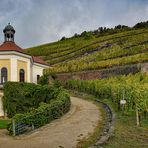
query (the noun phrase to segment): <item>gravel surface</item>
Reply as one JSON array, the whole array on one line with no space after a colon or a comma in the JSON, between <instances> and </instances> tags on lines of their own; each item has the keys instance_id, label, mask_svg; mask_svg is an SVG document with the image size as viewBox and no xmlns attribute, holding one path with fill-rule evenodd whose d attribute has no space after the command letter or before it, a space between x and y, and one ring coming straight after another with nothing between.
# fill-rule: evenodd
<instances>
[{"instance_id":1,"label":"gravel surface","mask_svg":"<svg viewBox=\"0 0 148 148\"><path fill-rule=\"evenodd\" d=\"M65 115L61 118L54 121L38 129L33 132L23 136L15 137L14 138L7 135L7 131L5 130L0 130L0 148L75 148L79 140L83 138L88 136L88 134L93 132L94 128L96 127L99 120L101 119L98 107L91 102L86 101L75 97L71 97L72 107L71 105L71 110Z\"/></svg>"}]
</instances>

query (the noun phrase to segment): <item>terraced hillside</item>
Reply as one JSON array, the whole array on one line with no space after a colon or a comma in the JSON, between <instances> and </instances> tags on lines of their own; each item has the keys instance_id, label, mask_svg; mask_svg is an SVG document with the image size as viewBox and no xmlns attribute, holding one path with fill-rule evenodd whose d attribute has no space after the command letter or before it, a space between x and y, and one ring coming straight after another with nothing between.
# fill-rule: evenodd
<instances>
[{"instance_id":1,"label":"terraced hillside","mask_svg":"<svg viewBox=\"0 0 148 148\"><path fill-rule=\"evenodd\" d=\"M69 72L69 74L60 74L65 76L68 75L72 76L67 78L71 79L75 75L70 72L86 71L90 70L105 69L105 76L110 75L110 68L113 73L114 69L118 69L127 67L131 67L135 65L138 67L136 63L141 63L148 62L148 22L145 22L146 26L120 29L114 30L110 32L106 32L102 34L99 31L98 33L92 32L84 32L80 35L76 35L68 39L63 38L60 41L30 48L26 50L29 54L43 57L54 68L46 70L46 74L55 73ZM146 138L148 137L147 133L148 125L146 116L148 111L148 99L147 101L148 91L147 83L148 81L148 75L140 73L133 75L113 77L91 80L85 74L86 80L84 79L80 80L80 73L86 74L88 72L79 72L76 78L78 80L67 80L64 86L71 90L80 92L75 94L81 94L93 100L96 95L96 99L105 102L111 106L115 112L116 116L115 125L115 132L114 137L110 138L108 142L102 147L117 148L123 145L123 147L148 147ZM127 100L125 106L121 106L119 101L123 99ZM82 93L88 93L94 95L94 96L89 96ZM85 145L85 140L79 144ZM104 70L99 70L99 73L97 73L97 79L100 72ZM90 73L95 73L95 71L91 71ZM98 139L93 137L94 141ZM86 143L89 142L86 138ZM81 147L87 147L86 145Z\"/></svg>"},{"instance_id":2,"label":"terraced hillside","mask_svg":"<svg viewBox=\"0 0 148 148\"><path fill-rule=\"evenodd\" d=\"M53 69L48 70L49 74L51 72L68 72L81 71L99 69L111 67L116 66L136 63L148 61L148 28L140 28L138 29L132 28L123 30L119 31L116 32L118 33L112 33L103 35L93 34L94 33L83 35L85 36L76 36L68 39L64 39L60 41L43 45L38 46L27 49L26 48L27 53L32 54L30 55L40 56L45 60L51 65L53 65Z\"/></svg>"}]
</instances>

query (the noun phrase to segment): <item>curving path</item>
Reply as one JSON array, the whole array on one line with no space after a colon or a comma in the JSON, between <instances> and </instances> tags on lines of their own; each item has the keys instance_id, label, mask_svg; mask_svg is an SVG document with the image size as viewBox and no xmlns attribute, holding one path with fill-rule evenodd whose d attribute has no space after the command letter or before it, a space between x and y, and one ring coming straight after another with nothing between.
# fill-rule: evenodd
<instances>
[{"instance_id":1,"label":"curving path","mask_svg":"<svg viewBox=\"0 0 148 148\"><path fill-rule=\"evenodd\" d=\"M8 136L6 130L0 130L0 148L42 148L40 147L47 148L75 148L78 141L84 137L87 137L89 133L92 133L98 122L101 119L98 107L91 102L86 101L75 97L71 97L71 100L72 104L70 112L69 112L61 118L56 120L45 126L27 135L20 136L15 138Z\"/></svg>"}]
</instances>

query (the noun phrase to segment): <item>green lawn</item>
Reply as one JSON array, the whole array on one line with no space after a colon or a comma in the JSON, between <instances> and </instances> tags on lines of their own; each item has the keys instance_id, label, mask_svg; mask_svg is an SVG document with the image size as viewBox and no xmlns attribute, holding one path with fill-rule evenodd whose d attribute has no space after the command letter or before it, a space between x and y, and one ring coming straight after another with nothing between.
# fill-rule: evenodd
<instances>
[{"instance_id":1,"label":"green lawn","mask_svg":"<svg viewBox=\"0 0 148 148\"><path fill-rule=\"evenodd\" d=\"M136 148L147 148L148 146L148 128L146 126L138 127L135 125L135 121L134 117L128 116L124 116L116 115L115 133L114 137L110 138L106 145L104 145L104 148L126 148L124 147L129 148L133 147Z\"/></svg>"},{"instance_id":2,"label":"green lawn","mask_svg":"<svg viewBox=\"0 0 148 148\"><path fill-rule=\"evenodd\" d=\"M3 129L7 128L8 123L9 125L10 120L6 119L0 119L0 129Z\"/></svg>"},{"instance_id":3,"label":"green lawn","mask_svg":"<svg viewBox=\"0 0 148 148\"><path fill-rule=\"evenodd\" d=\"M124 113L116 111L115 112L116 116L115 123L115 132L114 137L110 138L108 142L104 145L103 144L103 148L132 148L130 147L139 148L147 148L148 146L148 118L146 119L142 119L141 122L141 126L139 127L136 126L136 117L135 112ZM104 102L106 102L111 105L113 109L114 108L110 100L104 100Z\"/></svg>"}]
</instances>

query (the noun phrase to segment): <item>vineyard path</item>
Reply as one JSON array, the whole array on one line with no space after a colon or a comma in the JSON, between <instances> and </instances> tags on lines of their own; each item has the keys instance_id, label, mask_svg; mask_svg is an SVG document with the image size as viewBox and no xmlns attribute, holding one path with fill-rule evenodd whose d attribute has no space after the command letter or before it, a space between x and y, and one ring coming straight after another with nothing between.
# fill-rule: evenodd
<instances>
[{"instance_id":1,"label":"vineyard path","mask_svg":"<svg viewBox=\"0 0 148 148\"><path fill-rule=\"evenodd\" d=\"M75 148L79 140L85 137L88 137L89 133L92 133L100 120L101 120L101 116L98 107L92 102L84 100L79 98L73 97L71 97L71 101L72 103L70 111L65 115L59 119L56 120L38 129L31 133L22 136L14 137L8 136L7 131L5 130L0 130L0 148L42 148L40 147L47 148Z\"/></svg>"}]
</instances>

